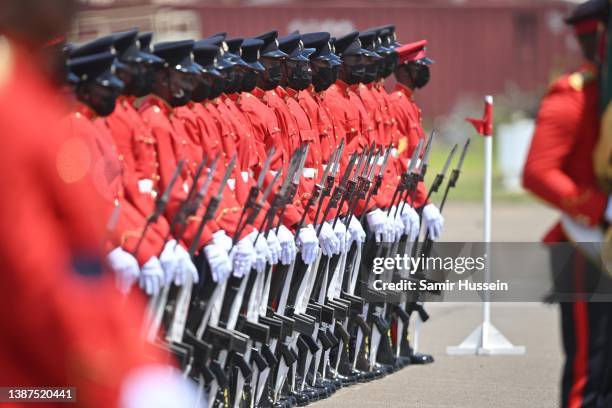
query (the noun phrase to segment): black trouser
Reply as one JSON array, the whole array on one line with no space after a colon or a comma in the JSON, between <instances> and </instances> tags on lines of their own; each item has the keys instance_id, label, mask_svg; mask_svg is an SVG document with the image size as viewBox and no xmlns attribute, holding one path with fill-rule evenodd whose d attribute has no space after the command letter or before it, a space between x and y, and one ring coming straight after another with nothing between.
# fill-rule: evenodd
<instances>
[{"instance_id":1,"label":"black trouser","mask_svg":"<svg viewBox=\"0 0 612 408\"><path fill-rule=\"evenodd\" d=\"M567 294L570 287L577 300L560 303L563 345L566 358L562 378L562 408L612 407L612 303L591 301L589 294L595 281L608 280L597 267L590 263L580 252L575 251L570 255L556 257L553 249L553 265L558 281L563 287L562 294Z\"/></svg>"}]
</instances>

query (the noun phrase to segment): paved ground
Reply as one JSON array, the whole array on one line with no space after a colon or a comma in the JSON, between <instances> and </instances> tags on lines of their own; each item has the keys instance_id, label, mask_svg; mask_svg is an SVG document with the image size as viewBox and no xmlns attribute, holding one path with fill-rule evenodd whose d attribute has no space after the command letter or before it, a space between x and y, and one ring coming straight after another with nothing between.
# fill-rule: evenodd
<instances>
[{"instance_id":1,"label":"paved ground","mask_svg":"<svg viewBox=\"0 0 612 408\"><path fill-rule=\"evenodd\" d=\"M446 347L459 344L481 321L482 306L478 304L432 304L427 307L432 319L423 326L421 337L421 349L434 355L437 361L430 366L410 367L381 380L340 390L331 399L311 405L316 408L333 407L363 407L488 408L493 407L510 408L552 408L558 406L558 384L562 360L557 308L536 303L506 303L492 305L493 324L514 344L527 346L527 354L523 356L502 357L446 356ZM497 241L538 241L555 218L555 213L537 204L512 203L494 206L493 239ZM456 204L447 208L445 237L447 241L481 240L482 217L480 207L474 204Z\"/></svg>"}]
</instances>

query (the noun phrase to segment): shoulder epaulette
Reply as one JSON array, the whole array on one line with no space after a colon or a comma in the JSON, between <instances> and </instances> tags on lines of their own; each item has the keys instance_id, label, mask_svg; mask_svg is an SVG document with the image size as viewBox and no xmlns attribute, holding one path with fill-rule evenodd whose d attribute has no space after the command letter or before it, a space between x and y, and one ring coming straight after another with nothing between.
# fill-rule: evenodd
<instances>
[{"instance_id":1,"label":"shoulder epaulette","mask_svg":"<svg viewBox=\"0 0 612 408\"><path fill-rule=\"evenodd\" d=\"M568 83L571 88L576 91L583 91L584 87L590 84L596 80L596 74L591 70L581 70L583 71L578 71L571 74L568 78Z\"/></svg>"}]
</instances>

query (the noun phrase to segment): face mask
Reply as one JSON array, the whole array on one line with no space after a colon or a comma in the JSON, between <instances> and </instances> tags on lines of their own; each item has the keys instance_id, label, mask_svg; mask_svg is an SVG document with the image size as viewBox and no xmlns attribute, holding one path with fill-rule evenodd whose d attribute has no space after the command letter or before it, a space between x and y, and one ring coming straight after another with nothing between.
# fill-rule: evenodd
<instances>
[{"instance_id":1,"label":"face mask","mask_svg":"<svg viewBox=\"0 0 612 408\"><path fill-rule=\"evenodd\" d=\"M117 99L121 93L122 89L118 87L110 86L112 87L106 87L96 84L87 84L77 89L77 96L81 101L85 103L100 116L107 116L113 113Z\"/></svg>"},{"instance_id":2,"label":"face mask","mask_svg":"<svg viewBox=\"0 0 612 408\"><path fill-rule=\"evenodd\" d=\"M245 92L250 92L256 87L257 83L257 73L252 70L248 70L244 75L242 83L242 91Z\"/></svg>"},{"instance_id":3,"label":"face mask","mask_svg":"<svg viewBox=\"0 0 612 408\"><path fill-rule=\"evenodd\" d=\"M412 64L411 68L410 73L411 78L416 89L422 88L427 85L430 79L430 71L428 66L423 64L415 63L410 63Z\"/></svg>"},{"instance_id":4,"label":"face mask","mask_svg":"<svg viewBox=\"0 0 612 408\"><path fill-rule=\"evenodd\" d=\"M213 77L212 79L212 83L210 91L208 97L208 99L212 100L222 94L225 87L226 81L226 77L224 72L223 71L221 72L222 76L223 77Z\"/></svg>"},{"instance_id":5,"label":"face mask","mask_svg":"<svg viewBox=\"0 0 612 408\"><path fill-rule=\"evenodd\" d=\"M369 61L369 62L364 68L364 76L362 82L367 84L372 82L376 80L377 79L379 64L378 66L378 61Z\"/></svg>"},{"instance_id":6,"label":"face mask","mask_svg":"<svg viewBox=\"0 0 612 408\"><path fill-rule=\"evenodd\" d=\"M280 83L282 79L281 61L277 59L263 57L259 60L265 66L265 71L258 75L257 85L262 89L267 90L271 90L277 87Z\"/></svg>"},{"instance_id":7,"label":"face mask","mask_svg":"<svg viewBox=\"0 0 612 408\"><path fill-rule=\"evenodd\" d=\"M146 69L139 77L138 84L133 88L131 94L137 97L143 97L151 93L154 80L154 73L152 69Z\"/></svg>"},{"instance_id":8,"label":"face mask","mask_svg":"<svg viewBox=\"0 0 612 408\"><path fill-rule=\"evenodd\" d=\"M196 85L192 93L192 101L196 102L200 102L208 98L209 98L212 85L212 79L210 75L206 74L201 74L197 79Z\"/></svg>"},{"instance_id":9,"label":"face mask","mask_svg":"<svg viewBox=\"0 0 612 408\"><path fill-rule=\"evenodd\" d=\"M171 70L169 74L169 83L170 99L168 102L171 106L176 107L184 106L190 101L194 87L194 78L189 74L182 73L174 70Z\"/></svg>"},{"instance_id":10,"label":"face mask","mask_svg":"<svg viewBox=\"0 0 612 408\"><path fill-rule=\"evenodd\" d=\"M363 64L349 65L345 63L343 65L343 79L346 83L350 85L359 83L363 81L365 74L365 68Z\"/></svg>"},{"instance_id":11,"label":"face mask","mask_svg":"<svg viewBox=\"0 0 612 408\"><path fill-rule=\"evenodd\" d=\"M328 61L320 60L314 60L312 64L313 73L312 82L315 88L315 91L320 92L328 88L336 81L338 73L338 67L336 66L332 67Z\"/></svg>"},{"instance_id":12,"label":"face mask","mask_svg":"<svg viewBox=\"0 0 612 408\"><path fill-rule=\"evenodd\" d=\"M395 70L397 67L397 58L398 58L396 53L390 53L385 56L385 58L383 62L382 60L380 74L382 78L386 78L390 76Z\"/></svg>"},{"instance_id":13,"label":"face mask","mask_svg":"<svg viewBox=\"0 0 612 408\"><path fill-rule=\"evenodd\" d=\"M286 61L287 77L287 86L295 90L302 90L307 88L312 82L312 72L309 67L307 62L303 61Z\"/></svg>"},{"instance_id":14,"label":"face mask","mask_svg":"<svg viewBox=\"0 0 612 408\"><path fill-rule=\"evenodd\" d=\"M234 75L228 78L224 92L228 94L239 92L241 89L243 79L245 73L243 69L234 68L232 71Z\"/></svg>"}]
</instances>

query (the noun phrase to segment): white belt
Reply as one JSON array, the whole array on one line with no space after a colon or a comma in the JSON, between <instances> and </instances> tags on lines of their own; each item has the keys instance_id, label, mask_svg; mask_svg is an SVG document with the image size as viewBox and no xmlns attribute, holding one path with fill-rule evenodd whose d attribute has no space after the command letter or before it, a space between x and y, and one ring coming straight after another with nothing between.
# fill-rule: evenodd
<instances>
[{"instance_id":1,"label":"white belt","mask_svg":"<svg viewBox=\"0 0 612 408\"><path fill-rule=\"evenodd\" d=\"M304 168L302 173L303 177L313 179L315 178L317 173L317 169L313 168Z\"/></svg>"},{"instance_id":2,"label":"white belt","mask_svg":"<svg viewBox=\"0 0 612 408\"><path fill-rule=\"evenodd\" d=\"M140 179L138 182L138 188L140 193L143 194L148 194L152 193L153 189L153 180L149 179Z\"/></svg>"},{"instance_id":3,"label":"white belt","mask_svg":"<svg viewBox=\"0 0 612 408\"><path fill-rule=\"evenodd\" d=\"M243 181L246 183L249 178L249 177L253 177L253 175L252 171L248 170L250 171L242 171L241 174Z\"/></svg>"}]
</instances>

